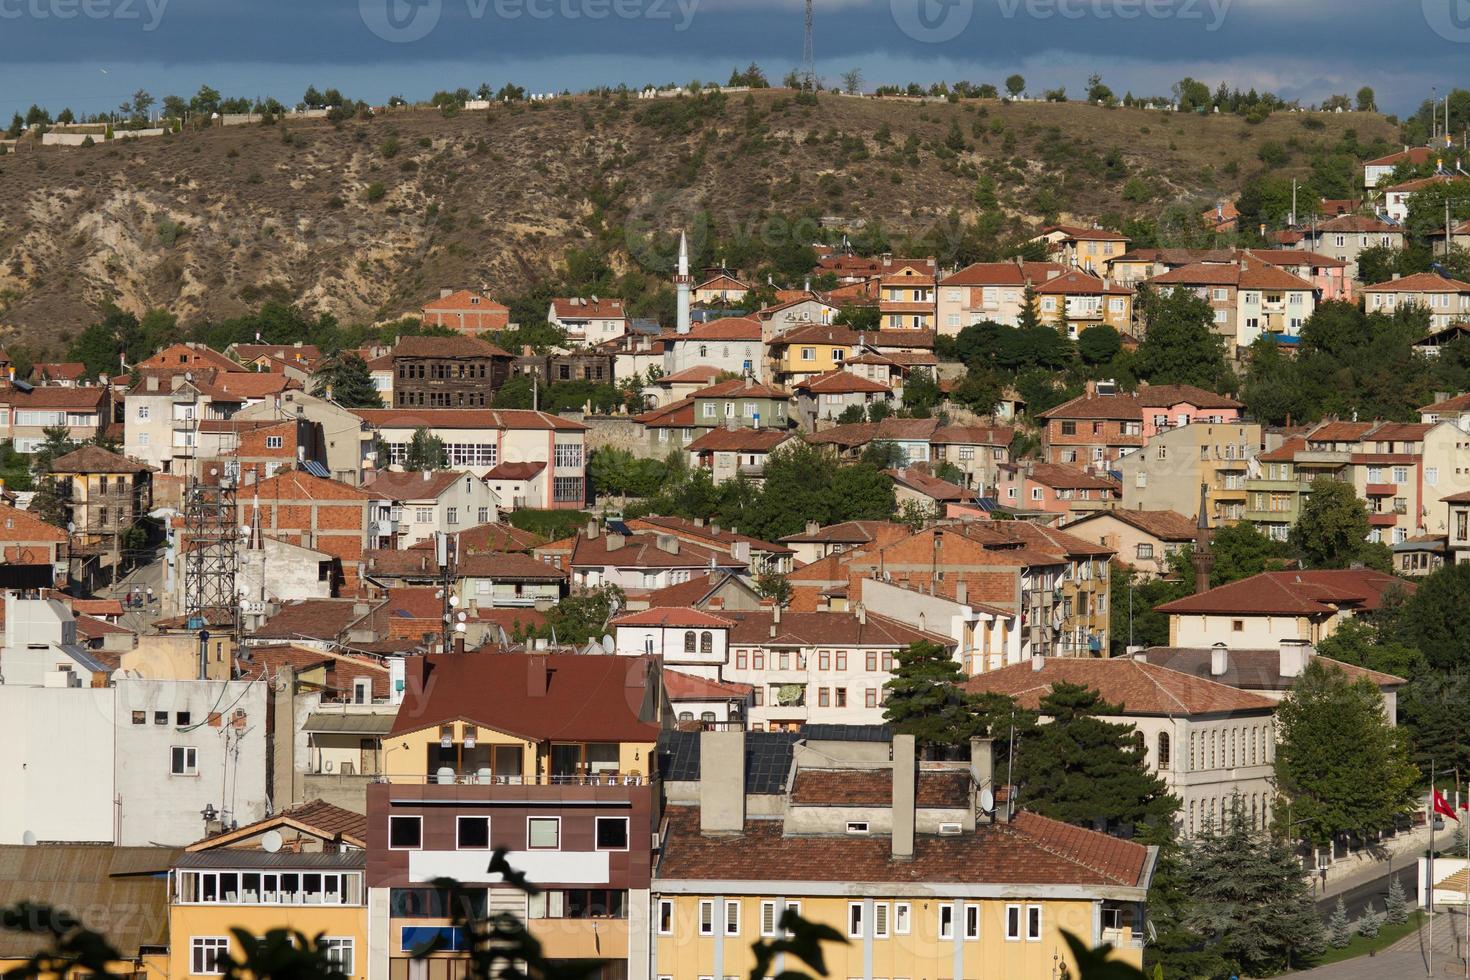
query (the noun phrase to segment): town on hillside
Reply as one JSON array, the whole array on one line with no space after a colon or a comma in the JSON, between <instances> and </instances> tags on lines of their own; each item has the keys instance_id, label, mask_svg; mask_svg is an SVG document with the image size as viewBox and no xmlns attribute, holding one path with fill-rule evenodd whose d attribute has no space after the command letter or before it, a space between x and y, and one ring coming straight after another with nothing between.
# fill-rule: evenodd
<instances>
[{"instance_id":1,"label":"town on hillside","mask_svg":"<svg viewBox=\"0 0 1470 980\"><path fill-rule=\"evenodd\" d=\"M367 324L277 297L224 321L122 299L49 339L8 333L0 368L0 974L20 980L89 976L322 980L729 980L773 977L1218 980L1298 973L1344 979L1470 965L1470 386L1470 93L1458 90L1402 121L1403 146L1342 141L1303 175L1273 140L1240 190L1148 222L1055 202L1025 227L959 223L955 236L897 237L826 215L759 246L684 220L648 232L669 261L656 275L574 248L562 276L434 281ZM223 126L338 126L410 105L357 106L334 91L301 104L220 105L68 118L16 117L0 169L56 146L78 155L123 133L202 141ZM1169 98L1118 98L1094 75L1084 110L1150 119L1299 117L1305 143L1334 115L1379 119L1372 89L1311 107L1184 79ZM435 99L445 118L620 96L689 124L766 82L754 65L730 84L534 97L512 87ZM976 121L944 142L957 161L990 136L983 107L1067 102L1007 85L865 91L860 74L835 87L797 73L781 97L811 108L844 97L963 107ZM996 211L997 174L972 173L981 212Z\"/></svg>"}]
</instances>

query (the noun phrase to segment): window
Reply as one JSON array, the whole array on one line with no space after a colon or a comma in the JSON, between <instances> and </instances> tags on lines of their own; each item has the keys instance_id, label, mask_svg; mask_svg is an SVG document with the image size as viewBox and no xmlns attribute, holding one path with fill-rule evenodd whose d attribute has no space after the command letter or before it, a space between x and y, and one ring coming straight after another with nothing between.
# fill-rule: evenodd
<instances>
[{"instance_id":1,"label":"window","mask_svg":"<svg viewBox=\"0 0 1470 980\"><path fill-rule=\"evenodd\" d=\"M1006 941L1019 941L1021 937L1021 924L1022 908L1018 905L1007 905L1005 911L1006 930L1005 935Z\"/></svg>"},{"instance_id":2,"label":"window","mask_svg":"<svg viewBox=\"0 0 1470 980\"><path fill-rule=\"evenodd\" d=\"M897 935L909 935L911 928L911 904L906 902L894 903L893 910L893 932Z\"/></svg>"},{"instance_id":3,"label":"window","mask_svg":"<svg viewBox=\"0 0 1470 980\"><path fill-rule=\"evenodd\" d=\"M737 901L728 901L724 903L725 936L740 936L741 903Z\"/></svg>"},{"instance_id":4,"label":"window","mask_svg":"<svg viewBox=\"0 0 1470 980\"><path fill-rule=\"evenodd\" d=\"M179 711L175 713L176 725L182 727L190 725L191 721L191 713L187 711Z\"/></svg>"},{"instance_id":5,"label":"window","mask_svg":"<svg viewBox=\"0 0 1470 980\"><path fill-rule=\"evenodd\" d=\"M1171 765L1171 740L1168 732L1160 732L1157 741L1157 768L1161 771L1167 771Z\"/></svg>"},{"instance_id":6,"label":"window","mask_svg":"<svg viewBox=\"0 0 1470 980\"><path fill-rule=\"evenodd\" d=\"M458 816L456 827L456 847L460 850L481 850L488 849L490 845L490 818L483 816Z\"/></svg>"},{"instance_id":7,"label":"window","mask_svg":"<svg viewBox=\"0 0 1470 980\"><path fill-rule=\"evenodd\" d=\"M266 436L266 449L279 449L283 448L283 437L278 435Z\"/></svg>"},{"instance_id":8,"label":"window","mask_svg":"<svg viewBox=\"0 0 1470 980\"><path fill-rule=\"evenodd\" d=\"M171 750L171 774L192 776L198 774L197 761L197 748L190 746L173 746Z\"/></svg>"},{"instance_id":9,"label":"window","mask_svg":"<svg viewBox=\"0 0 1470 980\"><path fill-rule=\"evenodd\" d=\"M867 688L865 691L865 708L872 709L877 707L877 690L873 688Z\"/></svg>"},{"instance_id":10,"label":"window","mask_svg":"<svg viewBox=\"0 0 1470 980\"><path fill-rule=\"evenodd\" d=\"M137 444L140 447L148 447L150 444L150 434L146 432L138 433Z\"/></svg>"},{"instance_id":11,"label":"window","mask_svg":"<svg viewBox=\"0 0 1470 980\"><path fill-rule=\"evenodd\" d=\"M713 635L711 631L702 631L700 637L700 653L705 654L709 654L713 653Z\"/></svg>"},{"instance_id":12,"label":"window","mask_svg":"<svg viewBox=\"0 0 1470 980\"><path fill-rule=\"evenodd\" d=\"M685 632L683 640L684 644L684 652L691 654L696 652L696 634L693 630Z\"/></svg>"},{"instance_id":13,"label":"window","mask_svg":"<svg viewBox=\"0 0 1470 980\"><path fill-rule=\"evenodd\" d=\"M434 520L432 508L425 508L421 507L415 509L415 521L418 523L430 523Z\"/></svg>"},{"instance_id":14,"label":"window","mask_svg":"<svg viewBox=\"0 0 1470 980\"><path fill-rule=\"evenodd\" d=\"M776 909L778 905L773 901L763 901L760 905L760 922L759 927L761 936L766 937L775 936L778 922Z\"/></svg>"},{"instance_id":15,"label":"window","mask_svg":"<svg viewBox=\"0 0 1470 980\"><path fill-rule=\"evenodd\" d=\"M978 939L980 935L980 906L976 904L968 904L964 907L965 919L965 939L970 940Z\"/></svg>"},{"instance_id":16,"label":"window","mask_svg":"<svg viewBox=\"0 0 1470 980\"><path fill-rule=\"evenodd\" d=\"M131 723L134 725L142 725L146 724L146 711L131 711Z\"/></svg>"},{"instance_id":17,"label":"window","mask_svg":"<svg viewBox=\"0 0 1470 980\"><path fill-rule=\"evenodd\" d=\"M458 507L448 507L446 516L447 524L452 526L459 524L458 511Z\"/></svg>"},{"instance_id":18,"label":"window","mask_svg":"<svg viewBox=\"0 0 1470 980\"><path fill-rule=\"evenodd\" d=\"M847 707L847 688L834 688L835 706L839 708L843 708Z\"/></svg>"},{"instance_id":19,"label":"window","mask_svg":"<svg viewBox=\"0 0 1470 980\"><path fill-rule=\"evenodd\" d=\"M658 905L657 932L661 935L671 935L673 931L674 905L672 901L667 899L659 899Z\"/></svg>"},{"instance_id":20,"label":"window","mask_svg":"<svg viewBox=\"0 0 1470 980\"><path fill-rule=\"evenodd\" d=\"M815 361L815 348L806 347L801 349L801 360L806 361Z\"/></svg>"},{"instance_id":21,"label":"window","mask_svg":"<svg viewBox=\"0 0 1470 980\"><path fill-rule=\"evenodd\" d=\"M227 937L191 937L190 975L222 975L224 971L222 962L228 955L229 941Z\"/></svg>"},{"instance_id":22,"label":"window","mask_svg":"<svg viewBox=\"0 0 1470 980\"><path fill-rule=\"evenodd\" d=\"M595 826L596 834L596 849L615 851L628 850L629 820L625 817L597 817Z\"/></svg>"},{"instance_id":23,"label":"window","mask_svg":"<svg viewBox=\"0 0 1470 980\"><path fill-rule=\"evenodd\" d=\"M1151 560L1154 556L1154 549L1152 543L1139 543L1136 548L1136 557L1141 560Z\"/></svg>"},{"instance_id":24,"label":"window","mask_svg":"<svg viewBox=\"0 0 1470 980\"><path fill-rule=\"evenodd\" d=\"M702 936L714 936L714 902L710 900L700 900L699 905L699 912L698 933Z\"/></svg>"},{"instance_id":25,"label":"window","mask_svg":"<svg viewBox=\"0 0 1470 980\"><path fill-rule=\"evenodd\" d=\"M530 817L527 821L527 840L529 849L539 849L554 850L559 849L560 827L560 817Z\"/></svg>"},{"instance_id":26,"label":"window","mask_svg":"<svg viewBox=\"0 0 1470 980\"><path fill-rule=\"evenodd\" d=\"M942 940L949 940L954 938L954 906L950 904L940 904L938 908L938 937Z\"/></svg>"},{"instance_id":27,"label":"window","mask_svg":"<svg viewBox=\"0 0 1470 980\"><path fill-rule=\"evenodd\" d=\"M168 713L165 711L154 711L154 724L160 726L168 724Z\"/></svg>"},{"instance_id":28,"label":"window","mask_svg":"<svg viewBox=\"0 0 1470 980\"><path fill-rule=\"evenodd\" d=\"M334 964L342 974L349 977L353 975L354 957L354 940L349 937L322 937L318 948L325 952L328 962Z\"/></svg>"},{"instance_id":29,"label":"window","mask_svg":"<svg viewBox=\"0 0 1470 980\"><path fill-rule=\"evenodd\" d=\"M874 939L888 939L890 934L889 905L885 903L875 903L873 908L874 914Z\"/></svg>"},{"instance_id":30,"label":"window","mask_svg":"<svg viewBox=\"0 0 1470 980\"><path fill-rule=\"evenodd\" d=\"M847 921L847 934L849 938L864 938L864 905L860 902L850 902Z\"/></svg>"},{"instance_id":31,"label":"window","mask_svg":"<svg viewBox=\"0 0 1470 980\"><path fill-rule=\"evenodd\" d=\"M489 507L479 507L477 510L477 524L484 524L489 522Z\"/></svg>"},{"instance_id":32,"label":"window","mask_svg":"<svg viewBox=\"0 0 1470 980\"><path fill-rule=\"evenodd\" d=\"M1027 942L1039 942L1042 937L1042 907L1038 905L1028 905L1026 911L1027 932L1026 936Z\"/></svg>"},{"instance_id":33,"label":"window","mask_svg":"<svg viewBox=\"0 0 1470 980\"><path fill-rule=\"evenodd\" d=\"M846 823L846 833L850 835L865 835L869 833L869 824L865 821L851 821Z\"/></svg>"},{"instance_id":34,"label":"window","mask_svg":"<svg viewBox=\"0 0 1470 980\"><path fill-rule=\"evenodd\" d=\"M389 849L419 849L422 845L422 816L389 816Z\"/></svg>"}]
</instances>

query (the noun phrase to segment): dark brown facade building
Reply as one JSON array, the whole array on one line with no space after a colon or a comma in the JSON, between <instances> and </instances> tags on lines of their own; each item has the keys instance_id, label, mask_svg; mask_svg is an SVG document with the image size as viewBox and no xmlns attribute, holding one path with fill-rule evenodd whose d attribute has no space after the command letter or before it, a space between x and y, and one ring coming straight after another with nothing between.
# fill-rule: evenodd
<instances>
[{"instance_id":1,"label":"dark brown facade building","mask_svg":"<svg viewBox=\"0 0 1470 980\"><path fill-rule=\"evenodd\" d=\"M394 374L394 408L485 408L492 404L493 394L509 377L514 356L494 345L474 338L415 336L401 339L392 354Z\"/></svg>"}]
</instances>

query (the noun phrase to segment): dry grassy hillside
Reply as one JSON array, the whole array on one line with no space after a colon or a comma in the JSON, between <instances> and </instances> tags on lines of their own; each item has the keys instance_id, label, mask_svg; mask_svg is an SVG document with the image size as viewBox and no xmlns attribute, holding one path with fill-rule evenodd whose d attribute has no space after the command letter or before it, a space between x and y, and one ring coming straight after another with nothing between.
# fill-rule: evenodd
<instances>
[{"instance_id":1,"label":"dry grassy hillside","mask_svg":"<svg viewBox=\"0 0 1470 980\"><path fill-rule=\"evenodd\" d=\"M240 127L80 148L23 146L0 160L0 338L22 338L42 350L59 348L109 300L134 311L167 306L185 319L229 316L278 297L361 322L413 310L442 285L481 285L508 294L557 267L565 248L599 236L620 263L641 238L625 229L675 228L703 207L727 225L752 226L765 212L810 210L854 224L877 219L893 233L911 233L951 210L973 217L978 174L993 175L1000 205L1013 226L1053 209L1069 219L1155 213L1173 200L1213 201L1261 169L1257 149L1268 140L1301 148L1292 165L1305 168L1305 147L1334 143L1351 127L1361 143L1397 138L1382 116L1278 114L1255 126L1237 117L1178 116L1077 104L926 104L822 96L816 105L800 105L785 92L729 97L717 111L694 111L680 100L577 99L445 116L429 110L402 110L367 121ZM957 122L965 146L956 153L944 147Z\"/></svg>"}]
</instances>

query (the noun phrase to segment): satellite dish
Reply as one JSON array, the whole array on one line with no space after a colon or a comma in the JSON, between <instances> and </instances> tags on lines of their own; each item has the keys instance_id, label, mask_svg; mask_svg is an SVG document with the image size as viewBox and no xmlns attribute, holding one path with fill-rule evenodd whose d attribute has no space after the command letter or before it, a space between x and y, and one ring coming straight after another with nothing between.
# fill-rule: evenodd
<instances>
[{"instance_id":1,"label":"satellite dish","mask_svg":"<svg viewBox=\"0 0 1470 980\"><path fill-rule=\"evenodd\" d=\"M995 808L995 800L993 790L989 787L984 787L980 793L980 805L981 809L987 812L992 812Z\"/></svg>"},{"instance_id":2,"label":"satellite dish","mask_svg":"<svg viewBox=\"0 0 1470 980\"><path fill-rule=\"evenodd\" d=\"M614 652L615 646L614 638L609 634L604 634L600 641L603 649L606 653L611 654Z\"/></svg>"},{"instance_id":3,"label":"satellite dish","mask_svg":"<svg viewBox=\"0 0 1470 980\"><path fill-rule=\"evenodd\" d=\"M271 853L279 852L283 845L283 838L279 831L275 830L270 830L261 836L261 846L264 851Z\"/></svg>"},{"instance_id":4,"label":"satellite dish","mask_svg":"<svg viewBox=\"0 0 1470 980\"><path fill-rule=\"evenodd\" d=\"M22 834L22 843L26 846L32 846L36 845L37 841L36 835L33 831L27 830Z\"/></svg>"}]
</instances>

